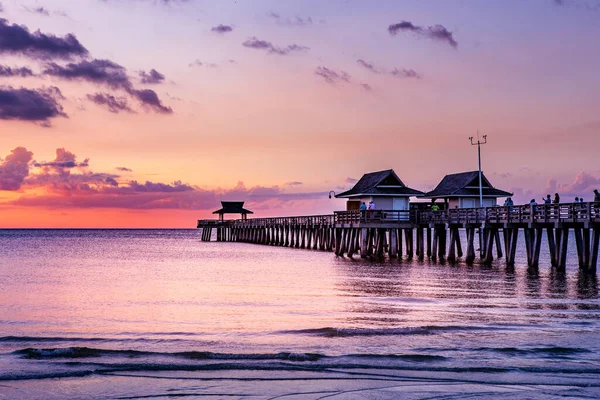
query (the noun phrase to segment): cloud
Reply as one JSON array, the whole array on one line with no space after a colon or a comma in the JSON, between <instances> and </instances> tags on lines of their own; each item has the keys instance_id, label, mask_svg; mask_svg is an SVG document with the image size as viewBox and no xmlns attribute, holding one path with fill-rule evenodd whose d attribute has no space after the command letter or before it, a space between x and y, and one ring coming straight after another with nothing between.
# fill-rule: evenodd
<instances>
[{"instance_id":1,"label":"cloud","mask_svg":"<svg viewBox=\"0 0 600 400\"><path fill-rule=\"evenodd\" d=\"M133 86L126 72L125 68L109 60L97 59L90 60L92 61L85 60L75 63L70 63L65 66L60 65L53 62L47 64L43 73L47 75L53 76L69 80L80 80L92 82L98 84L103 84L115 89L129 89Z\"/></svg>"},{"instance_id":2,"label":"cloud","mask_svg":"<svg viewBox=\"0 0 600 400\"><path fill-rule=\"evenodd\" d=\"M5 120L13 120L41 122L43 126L49 126L49 120L58 117L67 117L57 99L62 99L63 97L59 89L55 87L32 89L20 88L16 89L10 86L0 87L0 119Z\"/></svg>"},{"instance_id":3,"label":"cloud","mask_svg":"<svg viewBox=\"0 0 600 400\"><path fill-rule=\"evenodd\" d=\"M87 95L87 99L98 105L105 106L110 112L115 113L125 112L134 113L134 109L133 111L128 104L127 99L123 97L116 97L112 95L105 93L96 93L92 95L90 94Z\"/></svg>"},{"instance_id":4,"label":"cloud","mask_svg":"<svg viewBox=\"0 0 600 400\"><path fill-rule=\"evenodd\" d=\"M29 173L29 164L34 154L23 147L17 147L10 152L12 153L8 155L0 165L0 190L12 191L19 190L22 184Z\"/></svg>"},{"instance_id":5,"label":"cloud","mask_svg":"<svg viewBox=\"0 0 600 400\"><path fill-rule=\"evenodd\" d=\"M278 24L292 26L304 26L313 24L313 19L310 17L303 18L298 16L290 17L283 17L279 14L274 12L270 12L267 16L272 19L276 21Z\"/></svg>"},{"instance_id":6,"label":"cloud","mask_svg":"<svg viewBox=\"0 0 600 400\"><path fill-rule=\"evenodd\" d=\"M217 68L219 64L202 62L198 58L191 63L189 65L190 68L195 67L204 67L202 66L209 68Z\"/></svg>"},{"instance_id":7,"label":"cloud","mask_svg":"<svg viewBox=\"0 0 600 400\"><path fill-rule=\"evenodd\" d=\"M389 24L388 31L391 35L396 35L400 32L407 32L412 33L418 36L444 42L457 49L458 44L453 35L448 29L441 25L436 25L428 27L423 27L415 25L411 22L407 21L400 21L402 22L390 25Z\"/></svg>"},{"instance_id":8,"label":"cloud","mask_svg":"<svg viewBox=\"0 0 600 400\"><path fill-rule=\"evenodd\" d=\"M345 82L350 83L351 78L349 74L344 71L340 71L338 72L329 68L322 66L318 66L315 71L315 74L321 77L328 83L332 85Z\"/></svg>"},{"instance_id":9,"label":"cloud","mask_svg":"<svg viewBox=\"0 0 600 400\"><path fill-rule=\"evenodd\" d=\"M358 182L358 179L353 178L349 177L347 177L345 181L345 183L350 184L354 184Z\"/></svg>"},{"instance_id":10,"label":"cloud","mask_svg":"<svg viewBox=\"0 0 600 400\"><path fill-rule=\"evenodd\" d=\"M293 44L289 45L283 48L275 46L269 41L260 40L255 37L251 37L241 44L245 47L260 50L267 50L270 54L286 55L292 52L300 52L309 50L309 47Z\"/></svg>"},{"instance_id":11,"label":"cloud","mask_svg":"<svg viewBox=\"0 0 600 400\"><path fill-rule=\"evenodd\" d=\"M390 72L390 76L391 75L398 78L408 78L421 79L421 75L420 75L415 71L413 69L409 69L401 68L403 69L393 68L395 69Z\"/></svg>"},{"instance_id":12,"label":"cloud","mask_svg":"<svg viewBox=\"0 0 600 400\"><path fill-rule=\"evenodd\" d=\"M57 148L56 151L56 156L54 160L49 162L44 162L40 163L34 161L32 165L39 168L42 167L49 167L53 168L62 169L81 168L89 166L89 159L85 159L82 163L77 163L75 154L63 148Z\"/></svg>"},{"instance_id":13,"label":"cloud","mask_svg":"<svg viewBox=\"0 0 600 400\"><path fill-rule=\"evenodd\" d=\"M140 71L139 75L140 75L142 85L143 84L158 84L163 82L165 78L165 76L154 69L150 69L152 70L148 73L144 71Z\"/></svg>"},{"instance_id":14,"label":"cloud","mask_svg":"<svg viewBox=\"0 0 600 400\"><path fill-rule=\"evenodd\" d=\"M134 88L125 68L109 60L95 59L90 61L84 60L78 63L70 63L65 66L62 66L55 63L48 63L43 74L70 80L79 80L91 82L96 84L105 85L113 89L121 89L140 102L144 108L153 110L159 113L169 114L173 112L171 108L163 105L158 96L153 90L147 89L138 90Z\"/></svg>"},{"instance_id":15,"label":"cloud","mask_svg":"<svg viewBox=\"0 0 600 400\"><path fill-rule=\"evenodd\" d=\"M12 68L8 66L6 66L0 65L0 77L15 77L13 76L26 77L32 76L34 75L32 70L26 67L18 67Z\"/></svg>"},{"instance_id":16,"label":"cloud","mask_svg":"<svg viewBox=\"0 0 600 400\"><path fill-rule=\"evenodd\" d=\"M372 64L365 61L361 59L357 60L357 63L368 70L374 73L379 74L383 72L381 71Z\"/></svg>"},{"instance_id":17,"label":"cloud","mask_svg":"<svg viewBox=\"0 0 600 400\"><path fill-rule=\"evenodd\" d=\"M285 183L286 186L298 186L303 185L303 182L296 181L293 181Z\"/></svg>"},{"instance_id":18,"label":"cloud","mask_svg":"<svg viewBox=\"0 0 600 400\"><path fill-rule=\"evenodd\" d=\"M226 25L220 24L216 26L211 28L211 31L219 34L223 34L225 33L232 32L233 31L233 27L229 25Z\"/></svg>"},{"instance_id":19,"label":"cloud","mask_svg":"<svg viewBox=\"0 0 600 400\"><path fill-rule=\"evenodd\" d=\"M573 183L561 184L557 183L557 180L552 178L548 180L544 189L544 193L559 193L561 196L580 197L588 198L590 202L593 198L593 189L600 189L600 177L596 177L593 175L582 171L574 177ZM565 202L572 200L570 199L565 199Z\"/></svg>"},{"instance_id":20,"label":"cloud","mask_svg":"<svg viewBox=\"0 0 600 400\"><path fill-rule=\"evenodd\" d=\"M150 109L156 112L165 114L169 114L173 113L172 108L163 105L155 91L148 89L143 89L139 90L133 89L128 91L129 94L137 99L141 102L143 107Z\"/></svg>"},{"instance_id":21,"label":"cloud","mask_svg":"<svg viewBox=\"0 0 600 400\"><path fill-rule=\"evenodd\" d=\"M88 51L78 40L73 34L69 34L63 37L42 33L39 31L32 33L24 26L14 24L10 25L6 19L0 18L0 53L21 55L37 59L49 59L53 58L66 59L88 55Z\"/></svg>"},{"instance_id":22,"label":"cloud","mask_svg":"<svg viewBox=\"0 0 600 400\"><path fill-rule=\"evenodd\" d=\"M133 172L132 169L131 169L124 167L116 167L116 170L123 172Z\"/></svg>"},{"instance_id":23,"label":"cloud","mask_svg":"<svg viewBox=\"0 0 600 400\"><path fill-rule=\"evenodd\" d=\"M33 154L22 146L13 150L0 165L0 190L22 191L20 197L3 204L61 209L76 208L111 208L144 210L157 209L214 210L221 199L244 199L250 207L254 207L258 209L280 207L300 201L325 198L326 194L321 192L293 193L286 193L282 186L257 186L246 188L242 182L231 188L204 189L178 181L167 183L149 181L123 180L119 175L107 173L90 171L88 159L78 162L75 154L63 148L56 149L56 159L46 162L32 162ZM118 171L131 172L129 168L119 167ZM297 186L302 182L290 182L287 186Z\"/></svg>"},{"instance_id":24,"label":"cloud","mask_svg":"<svg viewBox=\"0 0 600 400\"><path fill-rule=\"evenodd\" d=\"M411 78L420 79L421 77L417 72L411 69L407 69L403 68L401 69L395 68L391 71L387 73L386 69L377 67L373 65L373 64L361 59L357 59L357 63L366 69L376 74L388 74L394 77L401 78Z\"/></svg>"},{"instance_id":25,"label":"cloud","mask_svg":"<svg viewBox=\"0 0 600 400\"><path fill-rule=\"evenodd\" d=\"M27 11L45 16L50 16L50 12L44 7L43 6L39 6L32 9L25 7L24 7Z\"/></svg>"}]
</instances>

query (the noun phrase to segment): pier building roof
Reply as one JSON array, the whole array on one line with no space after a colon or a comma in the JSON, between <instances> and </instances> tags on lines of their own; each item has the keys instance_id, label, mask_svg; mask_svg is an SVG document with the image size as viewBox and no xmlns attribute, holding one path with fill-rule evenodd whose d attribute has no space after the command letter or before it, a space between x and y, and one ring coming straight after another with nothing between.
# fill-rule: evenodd
<instances>
[{"instance_id":1,"label":"pier building roof","mask_svg":"<svg viewBox=\"0 0 600 400\"><path fill-rule=\"evenodd\" d=\"M464 197L479 197L479 175L478 171L470 171L459 173L446 175L433 191L425 193L424 198L441 198ZM482 196L494 198L512 196L512 193L507 192L493 187L482 171Z\"/></svg>"},{"instance_id":2,"label":"pier building roof","mask_svg":"<svg viewBox=\"0 0 600 400\"><path fill-rule=\"evenodd\" d=\"M335 198L349 198L367 196L405 197L415 196L425 194L418 190L407 187L392 169L364 174L360 180L356 183L352 189L336 195Z\"/></svg>"},{"instance_id":3,"label":"pier building roof","mask_svg":"<svg viewBox=\"0 0 600 400\"><path fill-rule=\"evenodd\" d=\"M221 200L222 208L213 212L213 214L243 214L241 215L249 214L253 214L253 212L244 208L243 209L244 202L222 201Z\"/></svg>"}]
</instances>

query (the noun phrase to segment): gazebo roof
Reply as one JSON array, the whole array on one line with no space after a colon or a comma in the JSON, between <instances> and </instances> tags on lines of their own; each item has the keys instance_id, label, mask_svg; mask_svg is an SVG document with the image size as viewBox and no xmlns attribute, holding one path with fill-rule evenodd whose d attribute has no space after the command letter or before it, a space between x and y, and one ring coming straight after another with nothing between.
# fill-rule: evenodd
<instances>
[{"instance_id":1,"label":"gazebo roof","mask_svg":"<svg viewBox=\"0 0 600 400\"><path fill-rule=\"evenodd\" d=\"M430 198L474 197L479 197L479 171L470 171L459 173L446 175L434 190L426 193L423 197ZM483 197L506 197L511 196L513 194L493 187L482 171L482 193Z\"/></svg>"},{"instance_id":2,"label":"gazebo roof","mask_svg":"<svg viewBox=\"0 0 600 400\"><path fill-rule=\"evenodd\" d=\"M253 212L244 208L243 209L244 202L221 201L222 208L213 212L213 214L253 214Z\"/></svg>"},{"instance_id":3,"label":"gazebo roof","mask_svg":"<svg viewBox=\"0 0 600 400\"><path fill-rule=\"evenodd\" d=\"M364 195L375 196L404 197L414 196L424 194L421 191L407 187L404 184L392 169L364 174L352 189L336 195L335 198L345 198L360 197Z\"/></svg>"}]
</instances>

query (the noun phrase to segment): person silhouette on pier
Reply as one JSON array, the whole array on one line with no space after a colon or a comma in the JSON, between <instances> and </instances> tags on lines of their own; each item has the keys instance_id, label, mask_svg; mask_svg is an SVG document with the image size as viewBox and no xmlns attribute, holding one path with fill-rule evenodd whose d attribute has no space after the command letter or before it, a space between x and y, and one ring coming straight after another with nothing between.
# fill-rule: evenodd
<instances>
[{"instance_id":1,"label":"person silhouette on pier","mask_svg":"<svg viewBox=\"0 0 600 400\"><path fill-rule=\"evenodd\" d=\"M594 203L595 213L595 217L598 218L600 217L600 192L597 190L599 189L594 189L593 194L594 192Z\"/></svg>"},{"instance_id":2,"label":"person silhouette on pier","mask_svg":"<svg viewBox=\"0 0 600 400\"><path fill-rule=\"evenodd\" d=\"M551 204L552 200L551 199L551 195L549 194L547 194L546 198L543 199L544 204Z\"/></svg>"},{"instance_id":3,"label":"person silhouette on pier","mask_svg":"<svg viewBox=\"0 0 600 400\"><path fill-rule=\"evenodd\" d=\"M560 197L558 193L555 193L554 199L553 200L553 204L559 204L560 202Z\"/></svg>"}]
</instances>

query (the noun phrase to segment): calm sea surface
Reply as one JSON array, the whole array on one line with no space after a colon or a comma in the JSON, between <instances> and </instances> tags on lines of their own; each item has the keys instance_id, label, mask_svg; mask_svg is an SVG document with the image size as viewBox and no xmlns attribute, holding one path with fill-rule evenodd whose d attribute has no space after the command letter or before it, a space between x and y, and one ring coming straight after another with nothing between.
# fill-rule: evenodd
<instances>
[{"instance_id":1,"label":"calm sea surface","mask_svg":"<svg viewBox=\"0 0 600 400\"><path fill-rule=\"evenodd\" d=\"M199 230L0 230L0 398L159 398L172 396L198 398L374 399L413 398L600 398L600 300L597 279L579 273L574 250L565 275L552 270L546 260L537 271L528 271L522 256L512 271L499 262L491 266L389 260L378 262L334 257L333 253L235 243L201 243Z\"/></svg>"}]
</instances>

